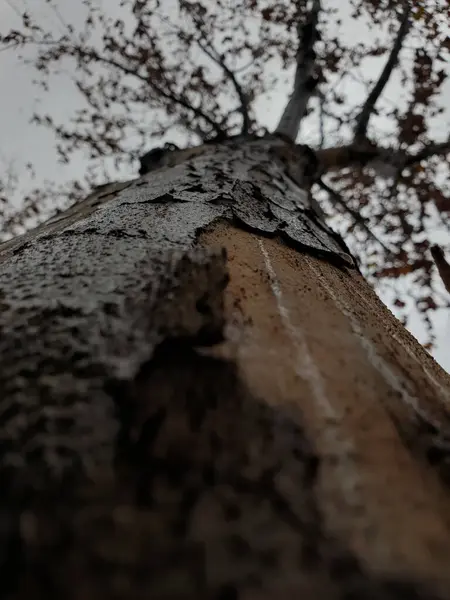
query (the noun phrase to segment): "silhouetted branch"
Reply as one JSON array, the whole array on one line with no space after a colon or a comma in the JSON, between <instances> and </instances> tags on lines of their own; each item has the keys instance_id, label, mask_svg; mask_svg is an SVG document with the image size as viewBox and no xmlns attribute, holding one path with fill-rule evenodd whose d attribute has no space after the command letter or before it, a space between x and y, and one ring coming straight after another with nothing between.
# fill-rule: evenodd
<instances>
[{"instance_id":1,"label":"silhouetted branch","mask_svg":"<svg viewBox=\"0 0 450 600\"><path fill-rule=\"evenodd\" d=\"M234 72L226 65L224 57L219 55L215 49L213 48L211 44L205 41L207 45L201 40L196 40L198 45L206 55L218 65L219 65L231 81L240 101L240 108L239 110L243 116L242 129L240 133L242 135L249 133L250 127L250 118L248 108L248 101L242 87L237 80Z\"/></svg>"},{"instance_id":2,"label":"silhouetted branch","mask_svg":"<svg viewBox=\"0 0 450 600\"><path fill-rule=\"evenodd\" d=\"M446 289L450 294L450 264L446 260L443 251L438 245L434 245L430 247L431 254L434 260L438 269L438 271Z\"/></svg>"},{"instance_id":3,"label":"silhouetted branch","mask_svg":"<svg viewBox=\"0 0 450 600\"><path fill-rule=\"evenodd\" d=\"M359 212L351 208L338 192L326 184L322 179L318 179L317 184L329 195L331 202L342 207L347 214L349 214L356 224L360 226L367 234L372 239L384 249L387 253L391 254L392 250L390 249L380 240L376 236L370 228L366 221Z\"/></svg>"},{"instance_id":4,"label":"silhouetted branch","mask_svg":"<svg viewBox=\"0 0 450 600\"><path fill-rule=\"evenodd\" d=\"M62 50L75 57L84 58L102 64L114 67L124 73L138 79L150 87L161 97L169 101L182 107L210 125L212 130L220 137L224 137L225 133L214 119L205 113L200 109L195 107L187 100L177 95L165 87L157 85L156 81L149 76L140 74L137 70L127 66L113 59L101 55L96 51L92 49L86 50L78 46L66 45ZM36 41L32 38L28 38L14 43L0 50L8 49L8 48L25 44L34 45L43 45L56 46L63 43L63 38L60 40L52 40Z\"/></svg>"},{"instance_id":5,"label":"silhouetted branch","mask_svg":"<svg viewBox=\"0 0 450 600\"><path fill-rule=\"evenodd\" d=\"M438 143L432 143L426 146L421 150L415 154L409 155L405 158L405 166L408 166L422 160L425 160L433 156L440 155L445 156L450 153L450 138L446 142Z\"/></svg>"},{"instance_id":6,"label":"silhouetted branch","mask_svg":"<svg viewBox=\"0 0 450 600\"><path fill-rule=\"evenodd\" d=\"M321 173L333 171L337 171L343 168L351 168L357 165L362 166L380 157L381 149L374 144L367 142L365 143L354 143L345 145L326 148L315 150L316 156L319 160Z\"/></svg>"},{"instance_id":7,"label":"silhouetted branch","mask_svg":"<svg viewBox=\"0 0 450 600\"><path fill-rule=\"evenodd\" d=\"M404 152L400 152L396 149L387 147L380 147L367 141L339 146L314 150L321 166L321 172L337 171L343 168L351 168L356 165L363 166L370 163L374 165L377 162L381 163L385 162L387 165L404 168L426 159L436 156L444 157L450 153L450 138L448 141L439 143L431 143L426 146L415 154L409 154Z\"/></svg>"},{"instance_id":8,"label":"silhouetted branch","mask_svg":"<svg viewBox=\"0 0 450 600\"><path fill-rule=\"evenodd\" d=\"M325 98L321 97L319 101L319 129L320 137L319 148L323 148L325 141L325 132L324 121L325 113L324 108Z\"/></svg>"},{"instance_id":9,"label":"silhouetted branch","mask_svg":"<svg viewBox=\"0 0 450 600\"><path fill-rule=\"evenodd\" d=\"M314 46L319 36L317 27L319 14L321 8L320 0L314 0L306 21L303 25L299 24L297 28L298 34L298 47L296 59L296 70L293 91L274 133L287 137L293 141L296 139L302 119L304 118L309 100L317 84L317 80L314 76L314 71L316 56Z\"/></svg>"},{"instance_id":10,"label":"silhouetted branch","mask_svg":"<svg viewBox=\"0 0 450 600\"><path fill-rule=\"evenodd\" d=\"M354 131L354 136L355 140L362 139L366 137L369 120L374 110L376 103L390 78L393 70L397 63L400 52L405 38L408 32L410 24L409 18L410 10L407 2L404 2L404 12L400 27L395 41L386 64L380 75L378 80L369 94L362 109L360 114L356 120L356 125Z\"/></svg>"},{"instance_id":11,"label":"silhouetted branch","mask_svg":"<svg viewBox=\"0 0 450 600\"><path fill-rule=\"evenodd\" d=\"M135 70L124 65L112 59L104 57L93 51L84 52L81 48L77 48L77 52L81 57L84 53L88 59L89 58L97 62L113 66L125 73L135 77L143 81L159 95L168 100L183 107L208 123L211 127L218 135L223 136L224 132L216 122L216 121L201 110L193 106L188 101L168 90L167 87L158 86L154 80L151 80L149 76L145 76L140 74Z\"/></svg>"}]
</instances>

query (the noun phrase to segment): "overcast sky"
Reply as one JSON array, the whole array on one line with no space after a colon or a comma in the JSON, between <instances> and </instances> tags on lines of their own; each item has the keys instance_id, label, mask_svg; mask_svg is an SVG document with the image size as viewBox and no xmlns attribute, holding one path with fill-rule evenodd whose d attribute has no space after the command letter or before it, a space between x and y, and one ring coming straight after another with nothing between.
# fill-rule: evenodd
<instances>
[{"instance_id":1,"label":"overcast sky","mask_svg":"<svg viewBox=\"0 0 450 600\"><path fill-rule=\"evenodd\" d=\"M49 94L42 96L32 83L34 72L32 67L24 66L12 52L1 52L0 57L0 88L2 92L0 99L0 169L4 169L11 165L17 172L25 174L24 165L28 162L34 163L39 180L64 181L82 177L89 162L80 154L66 166L58 163L52 134L42 128L29 124L30 117L39 106L44 107L45 111L56 116L58 120L68 119L80 101L69 77L63 74L54 80ZM50 10L45 0L0 0L0 26L2 33L20 25L19 14L25 11L54 28L61 26L55 13ZM438 362L450 372L450 309L443 309L432 315L437 330L437 344L433 354ZM275 126L289 92L289 87L281 85L279 90L268 99L263 99L257 103L258 115L269 129ZM66 22L76 24L82 18L81 3L71 0L58 0L58 7ZM415 315L408 326L420 341L424 339L424 330L421 321ZM400 97L402 92L399 82L393 80L385 92L393 98ZM366 34L359 25L348 23L350 33L355 39ZM448 135L448 115L436 129L437 135ZM117 0L104 0L103 5L109 11L119 11ZM436 240L442 243L450 242L449 235L441 232ZM450 106L450 84L443 90L448 98L447 105ZM374 78L379 71L379 62L373 60ZM389 303L391 295L381 291L380 294L385 302ZM309 142L307 124L303 131L303 141ZM352 94L362 94L356 84ZM133 174L123 172L120 177L128 177ZM153 145L149 139L149 149Z\"/></svg>"}]
</instances>

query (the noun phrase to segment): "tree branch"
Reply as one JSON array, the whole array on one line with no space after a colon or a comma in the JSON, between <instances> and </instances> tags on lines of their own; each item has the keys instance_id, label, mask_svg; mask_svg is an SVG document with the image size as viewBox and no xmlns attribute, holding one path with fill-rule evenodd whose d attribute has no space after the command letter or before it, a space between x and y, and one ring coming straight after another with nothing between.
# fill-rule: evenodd
<instances>
[{"instance_id":1,"label":"tree branch","mask_svg":"<svg viewBox=\"0 0 450 600\"><path fill-rule=\"evenodd\" d=\"M362 228L370 238L382 247L387 253L391 254L392 250L385 245L380 239L378 239L360 213L348 206L346 202L339 193L329 186L320 178L316 182L320 188L327 192L330 198L332 203L336 204L342 207L346 213L350 215L354 222Z\"/></svg>"},{"instance_id":2,"label":"tree branch","mask_svg":"<svg viewBox=\"0 0 450 600\"><path fill-rule=\"evenodd\" d=\"M298 34L298 47L296 59L296 69L293 92L283 112L275 133L286 137L295 142L300 126L302 120L305 116L309 100L317 84L317 80L314 76L314 71L316 56L314 46L319 36L317 27L319 14L321 8L320 0L313 0L312 6L304 25L298 24L297 30Z\"/></svg>"},{"instance_id":3,"label":"tree branch","mask_svg":"<svg viewBox=\"0 0 450 600\"><path fill-rule=\"evenodd\" d=\"M450 293L450 264L446 260L443 252L441 248L437 245L432 245L430 249L432 256L435 262L440 276L442 280L447 291Z\"/></svg>"},{"instance_id":4,"label":"tree branch","mask_svg":"<svg viewBox=\"0 0 450 600\"><path fill-rule=\"evenodd\" d=\"M322 97L319 100L319 129L320 137L319 148L323 148L325 141L325 129L324 122L325 112L324 107L325 99L326 98Z\"/></svg>"},{"instance_id":5,"label":"tree branch","mask_svg":"<svg viewBox=\"0 0 450 600\"><path fill-rule=\"evenodd\" d=\"M386 147L381 147L367 141L358 143L353 143L346 145L315 150L315 152L320 164L320 170L322 173L339 170L346 167L351 167L356 165L363 166L376 161L385 162L390 165L406 167L435 156L440 156L444 157L450 153L450 138L448 141L439 143L430 143L415 154L400 153L397 149Z\"/></svg>"},{"instance_id":6,"label":"tree branch","mask_svg":"<svg viewBox=\"0 0 450 600\"><path fill-rule=\"evenodd\" d=\"M316 155L319 161L321 173L339 170L346 167L352 167L356 165L364 165L380 157L380 148L373 144L367 143L363 144L357 143L352 143L346 145L326 148L315 150Z\"/></svg>"},{"instance_id":7,"label":"tree branch","mask_svg":"<svg viewBox=\"0 0 450 600\"><path fill-rule=\"evenodd\" d=\"M241 135L245 135L249 133L250 127L250 118L248 108L248 101L242 87L237 80L233 71L227 66L223 57L221 57L213 47L211 43L206 42L207 46L203 44L202 40L196 40L198 45L206 55L218 65L220 66L225 73L230 79L238 96L240 103L240 111L243 117Z\"/></svg>"},{"instance_id":8,"label":"tree branch","mask_svg":"<svg viewBox=\"0 0 450 600\"><path fill-rule=\"evenodd\" d=\"M120 63L113 59L102 56L93 50L83 50L82 48L74 46L73 48L75 56L83 57L99 63L114 67L126 74L137 78L145 83L150 87L158 94L162 97L172 102L181 106L195 115L208 123L218 136L224 137L225 133L220 127L213 118L209 116L200 109L193 106L186 100L172 92L158 85L148 76L141 75L135 70Z\"/></svg>"},{"instance_id":9,"label":"tree branch","mask_svg":"<svg viewBox=\"0 0 450 600\"><path fill-rule=\"evenodd\" d=\"M219 66L226 74L230 79L234 87L239 99L241 105L239 109L243 117L243 122L242 129L240 133L244 135L248 133L250 129L250 120L248 108L248 101L242 87L237 80L235 74L226 64L224 59L207 39L207 35L204 29L202 21L194 17L193 21L198 31L204 40L196 39L193 35L189 35L189 39L193 40L207 56ZM182 39L186 39L186 34L181 28L174 24L166 17L158 12L158 17L167 25ZM219 138L226 137L223 131L216 129ZM246 69L249 65L244 67Z\"/></svg>"},{"instance_id":10,"label":"tree branch","mask_svg":"<svg viewBox=\"0 0 450 600\"><path fill-rule=\"evenodd\" d=\"M397 63L399 55L403 45L404 40L408 32L410 25L409 19L410 9L407 0L404 3L404 12L400 27L395 41L386 64L380 75L378 80L369 94L362 109L360 114L357 119L354 131L354 140L360 140L366 138L368 124L377 102L391 76L393 70Z\"/></svg>"},{"instance_id":11,"label":"tree branch","mask_svg":"<svg viewBox=\"0 0 450 600\"><path fill-rule=\"evenodd\" d=\"M421 150L415 154L411 155L407 155L405 159L405 166L409 166L413 164L422 160L425 160L433 156L440 155L447 156L450 152L450 137L446 142L436 143L432 143L426 146Z\"/></svg>"}]
</instances>

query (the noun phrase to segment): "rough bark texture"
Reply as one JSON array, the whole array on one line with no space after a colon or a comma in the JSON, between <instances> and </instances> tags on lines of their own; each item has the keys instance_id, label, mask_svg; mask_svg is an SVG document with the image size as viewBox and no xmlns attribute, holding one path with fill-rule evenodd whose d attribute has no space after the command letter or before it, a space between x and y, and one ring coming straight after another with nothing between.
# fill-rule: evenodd
<instances>
[{"instance_id":1,"label":"rough bark texture","mask_svg":"<svg viewBox=\"0 0 450 600\"><path fill-rule=\"evenodd\" d=\"M267 600L282 597L345 599L450 598L450 503L447 472L450 380L377 298L359 274L344 244L325 227L307 192L315 166L310 154L273 137L204 147L171 154L167 164L135 181L108 187L37 230L0 247L1 274L0 469L0 570L2 599L170 599Z\"/></svg>"}]
</instances>

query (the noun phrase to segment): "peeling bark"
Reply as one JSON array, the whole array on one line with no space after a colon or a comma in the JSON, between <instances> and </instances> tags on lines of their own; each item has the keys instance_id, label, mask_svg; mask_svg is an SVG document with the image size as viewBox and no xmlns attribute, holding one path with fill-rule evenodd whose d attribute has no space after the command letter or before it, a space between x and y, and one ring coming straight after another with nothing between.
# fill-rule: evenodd
<instances>
[{"instance_id":1,"label":"peeling bark","mask_svg":"<svg viewBox=\"0 0 450 600\"><path fill-rule=\"evenodd\" d=\"M286 596L335 599L450 598L447 451L449 378L385 308L359 274L345 245L323 222L308 193L317 165L309 151L269 136L170 152L163 162L139 179L103 189L37 230L0 246L0 357L0 485L0 568L2 597L16 600L53 599L269 599Z\"/></svg>"}]
</instances>

